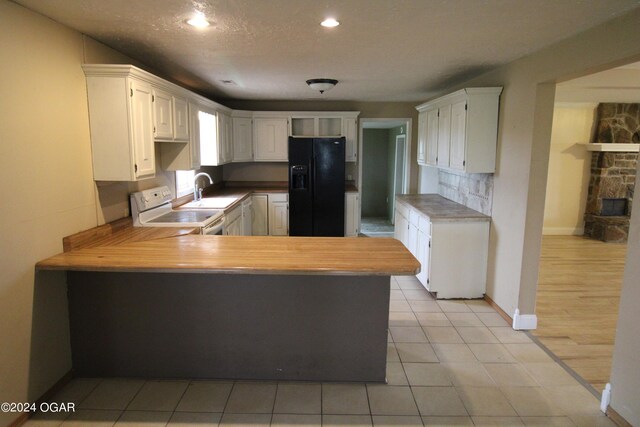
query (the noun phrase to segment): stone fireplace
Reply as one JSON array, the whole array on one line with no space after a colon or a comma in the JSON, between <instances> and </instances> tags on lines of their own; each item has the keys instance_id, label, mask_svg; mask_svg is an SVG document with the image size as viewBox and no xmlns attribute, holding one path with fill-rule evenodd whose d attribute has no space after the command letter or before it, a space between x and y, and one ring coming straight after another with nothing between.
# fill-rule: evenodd
<instances>
[{"instance_id":1,"label":"stone fireplace","mask_svg":"<svg viewBox=\"0 0 640 427\"><path fill-rule=\"evenodd\" d=\"M636 144L640 142L640 104L601 103L597 109L597 126L592 143L601 144L593 149L590 178L585 215L585 225L584 234L589 237L607 242L626 242L628 237L630 213L631 213L638 156L637 148L630 147L627 151L620 151L623 146L614 144Z\"/></svg>"}]
</instances>

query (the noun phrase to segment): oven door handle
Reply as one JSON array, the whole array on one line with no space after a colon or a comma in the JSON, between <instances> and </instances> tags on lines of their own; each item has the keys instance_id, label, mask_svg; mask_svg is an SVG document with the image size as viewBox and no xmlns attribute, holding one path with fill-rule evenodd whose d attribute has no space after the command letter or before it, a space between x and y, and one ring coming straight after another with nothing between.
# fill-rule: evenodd
<instances>
[{"instance_id":1,"label":"oven door handle","mask_svg":"<svg viewBox=\"0 0 640 427\"><path fill-rule=\"evenodd\" d=\"M223 217L208 225L204 227L203 226L202 233L203 235L207 235L216 234L223 228L225 221L225 216L223 216Z\"/></svg>"}]
</instances>

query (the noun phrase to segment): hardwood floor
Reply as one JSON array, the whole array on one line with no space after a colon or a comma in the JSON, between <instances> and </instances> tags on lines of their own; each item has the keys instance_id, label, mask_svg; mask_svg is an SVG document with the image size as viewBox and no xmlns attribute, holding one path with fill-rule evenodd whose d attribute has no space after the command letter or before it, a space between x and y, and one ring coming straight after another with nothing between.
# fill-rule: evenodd
<instances>
[{"instance_id":1,"label":"hardwood floor","mask_svg":"<svg viewBox=\"0 0 640 427\"><path fill-rule=\"evenodd\" d=\"M577 236L543 236L537 300L538 329L532 332L541 342L598 391L602 391L610 376L611 364L627 244L606 243Z\"/></svg>"}]
</instances>

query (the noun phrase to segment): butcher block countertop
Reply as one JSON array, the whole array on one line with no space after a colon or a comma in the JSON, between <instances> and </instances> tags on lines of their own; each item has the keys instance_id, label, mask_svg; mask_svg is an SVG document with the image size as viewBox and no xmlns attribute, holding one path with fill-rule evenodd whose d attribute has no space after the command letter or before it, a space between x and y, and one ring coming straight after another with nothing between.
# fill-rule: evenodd
<instances>
[{"instance_id":1,"label":"butcher block countertop","mask_svg":"<svg viewBox=\"0 0 640 427\"><path fill-rule=\"evenodd\" d=\"M35 267L42 270L67 270L90 271L199 273L303 275L414 275L419 272L420 264L400 242L391 238L293 237L259 236L223 236L181 235L179 236L72 250L41 261Z\"/></svg>"},{"instance_id":2,"label":"butcher block countertop","mask_svg":"<svg viewBox=\"0 0 640 427\"><path fill-rule=\"evenodd\" d=\"M437 194L412 194L410 195L398 195L396 200L417 210L428 217L433 222L462 221L490 221L491 217L445 198Z\"/></svg>"}]
</instances>

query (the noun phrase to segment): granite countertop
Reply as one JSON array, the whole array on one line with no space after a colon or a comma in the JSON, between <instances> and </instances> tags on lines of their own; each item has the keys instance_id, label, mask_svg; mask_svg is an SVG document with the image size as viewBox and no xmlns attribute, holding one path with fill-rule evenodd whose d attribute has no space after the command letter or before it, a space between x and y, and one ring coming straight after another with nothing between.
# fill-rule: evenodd
<instances>
[{"instance_id":1,"label":"granite countertop","mask_svg":"<svg viewBox=\"0 0 640 427\"><path fill-rule=\"evenodd\" d=\"M490 216L486 215L443 197L437 194L409 194L405 195L400 195L396 196L396 200L417 210L421 213L429 218L432 222L457 221L490 221Z\"/></svg>"}]
</instances>

